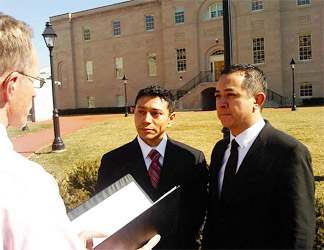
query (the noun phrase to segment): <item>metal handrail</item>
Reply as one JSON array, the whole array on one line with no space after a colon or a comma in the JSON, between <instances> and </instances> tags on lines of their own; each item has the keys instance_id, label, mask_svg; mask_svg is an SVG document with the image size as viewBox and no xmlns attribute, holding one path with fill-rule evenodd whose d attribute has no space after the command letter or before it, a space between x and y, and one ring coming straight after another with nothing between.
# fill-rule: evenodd
<instances>
[{"instance_id":1,"label":"metal handrail","mask_svg":"<svg viewBox=\"0 0 324 250\"><path fill-rule=\"evenodd\" d=\"M285 107L286 105L287 97L285 97L269 89L267 89L266 98L266 100L270 101L274 101L278 103L280 106L281 107Z\"/></svg>"},{"instance_id":2,"label":"metal handrail","mask_svg":"<svg viewBox=\"0 0 324 250\"><path fill-rule=\"evenodd\" d=\"M205 82L216 82L220 76L220 72L222 71L217 72L209 71L201 71L201 72L181 87L175 90L170 90L173 95L175 98L175 100L178 100L200 84L200 83ZM281 107L285 107L287 102L287 97L285 97L269 89L267 89L266 98L267 101L273 101L277 102L280 106ZM213 79L213 78L213 73L215 77L215 79Z\"/></svg>"},{"instance_id":3,"label":"metal handrail","mask_svg":"<svg viewBox=\"0 0 324 250\"><path fill-rule=\"evenodd\" d=\"M212 82L213 80L213 76L212 78L213 71L201 71L200 73L190 80L185 84L183 86L176 90L171 90L171 92L174 96L177 101L191 90L198 86L200 83L205 82Z\"/></svg>"}]
</instances>

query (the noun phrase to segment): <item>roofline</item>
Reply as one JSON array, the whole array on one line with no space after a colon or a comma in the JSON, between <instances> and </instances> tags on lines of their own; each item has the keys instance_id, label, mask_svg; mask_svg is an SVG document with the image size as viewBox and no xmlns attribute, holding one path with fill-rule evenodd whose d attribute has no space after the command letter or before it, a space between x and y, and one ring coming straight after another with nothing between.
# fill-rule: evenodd
<instances>
[{"instance_id":1,"label":"roofline","mask_svg":"<svg viewBox=\"0 0 324 250\"><path fill-rule=\"evenodd\" d=\"M159 1L157 0L144 0L140 1L132 0L126 0L124 1L119 3L115 3L110 5L107 5L90 9L74 12L70 13L66 13L53 16L48 17L51 19L53 18L56 19L62 16L69 15L71 19L72 15L76 15L78 16L83 13L94 11L95 10L104 9L106 9L102 11L105 11L120 9L118 8L109 8L110 7L112 7L120 5L126 5L124 6L120 6L120 8L126 7L134 6L138 4L142 4L145 3ZM130 5L128 4L131 3L134 2L134 4Z\"/></svg>"}]
</instances>

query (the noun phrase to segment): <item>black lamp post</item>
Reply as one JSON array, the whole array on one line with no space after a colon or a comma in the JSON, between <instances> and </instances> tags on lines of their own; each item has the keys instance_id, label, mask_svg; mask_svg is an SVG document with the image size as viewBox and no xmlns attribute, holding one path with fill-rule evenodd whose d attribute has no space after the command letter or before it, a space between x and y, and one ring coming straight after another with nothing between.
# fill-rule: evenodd
<instances>
[{"instance_id":1,"label":"black lamp post","mask_svg":"<svg viewBox=\"0 0 324 250\"><path fill-rule=\"evenodd\" d=\"M292 58L290 64L292 71L292 89L293 87L292 91L293 95L292 93L292 100L293 102L291 110L294 111L297 109L295 103L295 97L296 99L295 90L295 83L294 79L295 71L294 73L296 63L294 59L295 58Z\"/></svg>"},{"instance_id":2,"label":"black lamp post","mask_svg":"<svg viewBox=\"0 0 324 250\"><path fill-rule=\"evenodd\" d=\"M222 0L223 10L223 23L224 43L224 60L225 68L229 68L233 63L232 42L232 35L231 14L231 0ZM224 127L222 129L223 136L224 138L229 136L230 135L230 131L228 128Z\"/></svg>"},{"instance_id":3,"label":"black lamp post","mask_svg":"<svg viewBox=\"0 0 324 250\"><path fill-rule=\"evenodd\" d=\"M126 89L127 81L128 80L125 74L122 79L124 83L125 95L125 117L128 117L128 111L127 96L127 91Z\"/></svg>"},{"instance_id":4,"label":"black lamp post","mask_svg":"<svg viewBox=\"0 0 324 250\"><path fill-rule=\"evenodd\" d=\"M60 136L59 116L58 111L56 107L56 103L55 84L54 76L53 63L53 55L52 51L54 47L55 41L57 36L53 29L51 24L49 23L51 22L46 22L46 27L42 35L43 35L46 44L49 49L50 55L51 77L52 85L53 107L53 116L54 134L55 138L52 145L52 152L56 152L65 151L65 146Z\"/></svg>"},{"instance_id":5,"label":"black lamp post","mask_svg":"<svg viewBox=\"0 0 324 250\"><path fill-rule=\"evenodd\" d=\"M232 33L231 4L231 0L222 0L223 10L223 22L224 42L224 60L225 68L229 68L229 66L233 64L232 42Z\"/></svg>"}]
</instances>

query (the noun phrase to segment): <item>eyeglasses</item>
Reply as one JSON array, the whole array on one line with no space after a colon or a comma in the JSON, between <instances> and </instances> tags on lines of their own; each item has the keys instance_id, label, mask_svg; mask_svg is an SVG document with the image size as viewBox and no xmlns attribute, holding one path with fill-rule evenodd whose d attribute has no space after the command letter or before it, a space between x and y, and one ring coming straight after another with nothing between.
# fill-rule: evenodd
<instances>
[{"instance_id":1,"label":"eyeglasses","mask_svg":"<svg viewBox=\"0 0 324 250\"><path fill-rule=\"evenodd\" d=\"M30 80L32 82L34 87L37 88L42 88L46 81L45 80L45 79L39 77L35 77L25 74L21 72L17 72L20 74L27 77L29 81Z\"/></svg>"}]
</instances>

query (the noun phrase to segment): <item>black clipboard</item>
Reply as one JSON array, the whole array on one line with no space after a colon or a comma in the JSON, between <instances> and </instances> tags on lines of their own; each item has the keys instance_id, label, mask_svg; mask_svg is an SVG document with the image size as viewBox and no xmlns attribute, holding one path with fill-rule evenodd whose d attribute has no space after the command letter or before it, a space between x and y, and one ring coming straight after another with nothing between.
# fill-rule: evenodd
<instances>
[{"instance_id":1,"label":"black clipboard","mask_svg":"<svg viewBox=\"0 0 324 250\"><path fill-rule=\"evenodd\" d=\"M152 204L151 206L103 241L94 248L98 250L111 249L136 249L142 246L153 236L158 232L161 236L161 242L175 231L178 219L178 210L180 198L180 187L175 187L154 203L152 201L131 175L128 174L110 186L100 192L87 201L68 213L70 220L73 220L77 218L87 211L93 208L101 202L128 185L129 183L134 182Z\"/></svg>"},{"instance_id":2,"label":"black clipboard","mask_svg":"<svg viewBox=\"0 0 324 250\"><path fill-rule=\"evenodd\" d=\"M93 196L88 200L83 203L72 210L67 214L70 220L72 221L80 216L112 195L132 182L134 182L137 186L151 203L153 204L153 202L150 198L136 181L130 174L128 174L123 177L114 183Z\"/></svg>"}]
</instances>

